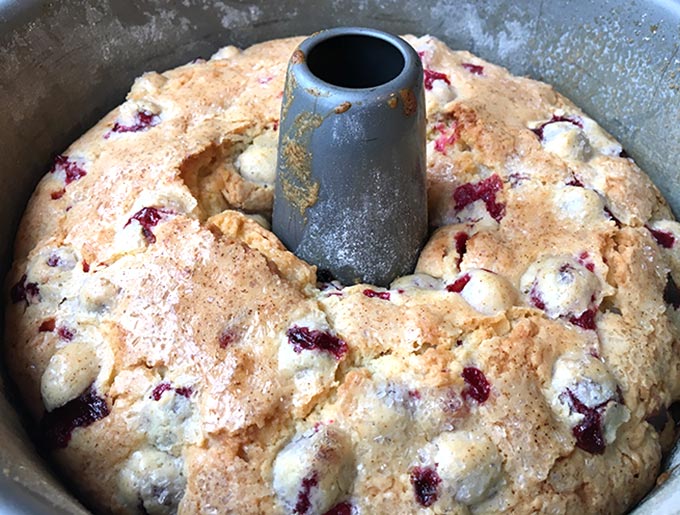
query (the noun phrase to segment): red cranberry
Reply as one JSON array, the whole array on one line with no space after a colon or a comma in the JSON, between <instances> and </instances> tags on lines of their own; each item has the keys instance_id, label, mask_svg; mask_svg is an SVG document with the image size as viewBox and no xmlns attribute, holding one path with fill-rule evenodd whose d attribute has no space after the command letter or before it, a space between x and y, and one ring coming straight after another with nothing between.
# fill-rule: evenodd
<instances>
[{"instance_id":1,"label":"red cranberry","mask_svg":"<svg viewBox=\"0 0 680 515\"><path fill-rule=\"evenodd\" d=\"M76 398L50 412L46 413L41 422L41 431L44 436L43 441L49 449L65 448L70 441L73 431L77 428L86 427L109 415L110 410L104 398L98 396L92 385L88 390Z\"/></svg>"},{"instance_id":2,"label":"red cranberry","mask_svg":"<svg viewBox=\"0 0 680 515\"><path fill-rule=\"evenodd\" d=\"M433 86L433 82L436 80L442 80L450 85L451 83L447 75L443 73L438 72L425 68L424 71L424 85L427 90L431 90Z\"/></svg>"},{"instance_id":3,"label":"red cranberry","mask_svg":"<svg viewBox=\"0 0 680 515\"><path fill-rule=\"evenodd\" d=\"M26 305L34 304L40 301L40 292L37 283L27 282L27 276L25 273L19 281L10 289L10 296L13 303L18 303L25 300Z\"/></svg>"},{"instance_id":4,"label":"red cranberry","mask_svg":"<svg viewBox=\"0 0 680 515\"><path fill-rule=\"evenodd\" d=\"M466 273L454 281L453 283L446 286L446 291L451 292L460 293L465 287L471 279L470 275Z\"/></svg>"},{"instance_id":5,"label":"red cranberry","mask_svg":"<svg viewBox=\"0 0 680 515\"><path fill-rule=\"evenodd\" d=\"M55 328L55 320L54 318L50 318L48 319L43 321L39 327L39 332L53 332Z\"/></svg>"},{"instance_id":6,"label":"red cranberry","mask_svg":"<svg viewBox=\"0 0 680 515\"><path fill-rule=\"evenodd\" d=\"M337 360L341 359L346 353L348 349L346 342L326 332L318 330L311 330L307 327L299 326L295 325L287 330L286 334L296 353L300 353L303 350L318 350L326 352L330 354Z\"/></svg>"},{"instance_id":7,"label":"red cranberry","mask_svg":"<svg viewBox=\"0 0 680 515\"><path fill-rule=\"evenodd\" d=\"M324 515L352 515L352 505L348 502L345 501L338 504L326 512Z\"/></svg>"},{"instance_id":8,"label":"red cranberry","mask_svg":"<svg viewBox=\"0 0 680 515\"><path fill-rule=\"evenodd\" d=\"M480 65L476 65L471 63L462 63L462 67L464 68L471 73L475 75L483 75L484 68Z\"/></svg>"},{"instance_id":9,"label":"red cranberry","mask_svg":"<svg viewBox=\"0 0 680 515\"><path fill-rule=\"evenodd\" d=\"M430 467L414 467L410 474L410 481L414 488L415 497L417 502L424 507L428 507L435 503L439 495L439 486L442 480L435 469Z\"/></svg>"},{"instance_id":10,"label":"red cranberry","mask_svg":"<svg viewBox=\"0 0 680 515\"><path fill-rule=\"evenodd\" d=\"M50 173L56 173L62 170L65 174L65 184L67 185L74 181L79 179L86 175L86 171L75 162L68 157L63 155L58 155L55 159L52 168L50 169Z\"/></svg>"},{"instance_id":11,"label":"red cranberry","mask_svg":"<svg viewBox=\"0 0 680 515\"><path fill-rule=\"evenodd\" d=\"M58 336L63 340L66 341L70 341L74 338L74 334L73 330L63 326L61 326L57 331Z\"/></svg>"},{"instance_id":12,"label":"red cranberry","mask_svg":"<svg viewBox=\"0 0 680 515\"><path fill-rule=\"evenodd\" d=\"M597 312L597 308L590 308L577 317L573 315L568 318L569 322L582 328L588 330L596 330L596 324L595 320Z\"/></svg>"},{"instance_id":13,"label":"red cranberry","mask_svg":"<svg viewBox=\"0 0 680 515\"><path fill-rule=\"evenodd\" d=\"M602 425L602 413L610 399L597 406L591 408L582 403L570 389L566 391L571 406L574 411L584 416L583 420L573 428L572 432L577 441L576 446L592 454L603 454L606 446Z\"/></svg>"},{"instance_id":14,"label":"red cranberry","mask_svg":"<svg viewBox=\"0 0 680 515\"><path fill-rule=\"evenodd\" d=\"M658 244L665 248L669 249L673 247L675 243L675 238L671 232L664 231L658 230L653 229L648 226L646 226Z\"/></svg>"},{"instance_id":15,"label":"red cranberry","mask_svg":"<svg viewBox=\"0 0 680 515\"><path fill-rule=\"evenodd\" d=\"M531 129L538 137L542 142L544 138L544 128L548 125L553 123L562 122L566 122L570 123L579 128L583 129L583 123L581 119L577 116L564 115L560 116L554 114L550 120L541 124L537 128Z\"/></svg>"},{"instance_id":16,"label":"red cranberry","mask_svg":"<svg viewBox=\"0 0 680 515\"><path fill-rule=\"evenodd\" d=\"M667 283L664 290L663 295L664 301L669 304L676 309L680 308L680 290L673 279L672 275L669 273L667 276Z\"/></svg>"},{"instance_id":17,"label":"red cranberry","mask_svg":"<svg viewBox=\"0 0 680 515\"><path fill-rule=\"evenodd\" d=\"M310 495L312 489L318 487L318 474L314 471L310 476L303 478L300 491L298 493L297 501L293 513L297 515L304 515L310 510L311 506Z\"/></svg>"},{"instance_id":18,"label":"red cranberry","mask_svg":"<svg viewBox=\"0 0 680 515\"><path fill-rule=\"evenodd\" d=\"M545 303L542 298L539 292L538 292L536 284L534 282L529 293L529 298L532 305L541 310L545 310Z\"/></svg>"},{"instance_id":19,"label":"red cranberry","mask_svg":"<svg viewBox=\"0 0 680 515\"><path fill-rule=\"evenodd\" d=\"M62 189L55 191L51 192L51 199L56 200L62 198L65 193L65 188L62 188Z\"/></svg>"},{"instance_id":20,"label":"red cranberry","mask_svg":"<svg viewBox=\"0 0 680 515\"><path fill-rule=\"evenodd\" d=\"M591 272L594 272L595 267L593 262L590 260L590 256L588 252L584 251L579 254L579 255L577 259L579 263L583 265L585 268Z\"/></svg>"},{"instance_id":21,"label":"red cranberry","mask_svg":"<svg viewBox=\"0 0 680 515\"><path fill-rule=\"evenodd\" d=\"M236 332L231 328L227 328L220 334L219 339L219 344L220 348L225 349L236 340L237 336Z\"/></svg>"},{"instance_id":22,"label":"red cranberry","mask_svg":"<svg viewBox=\"0 0 680 515\"><path fill-rule=\"evenodd\" d=\"M378 292L374 290L370 289L364 289L363 292L364 295L370 298L376 298L376 297L383 300L390 300L390 292Z\"/></svg>"},{"instance_id":23,"label":"red cranberry","mask_svg":"<svg viewBox=\"0 0 680 515\"><path fill-rule=\"evenodd\" d=\"M467 386L462 393L465 399L471 398L481 404L488 400L490 393L491 386L482 371L474 367L465 367L462 372L462 376Z\"/></svg>"},{"instance_id":24,"label":"red cranberry","mask_svg":"<svg viewBox=\"0 0 680 515\"><path fill-rule=\"evenodd\" d=\"M133 121L131 125L124 125L118 122L116 122L110 132L105 135L105 139L109 137L111 133L115 133L136 132L145 131L159 124L161 119L156 115L146 110L136 112Z\"/></svg>"},{"instance_id":25,"label":"red cranberry","mask_svg":"<svg viewBox=\"0 0 680 515\"><path fill-rule=\"evenodd\" d=\"M182 396L186 398L190 398L193 393L193 389L190 387L179 387L174 389L176 394Z\"/></svg>"},{"instance_id":26,"label":"red cranberry","mask_svg":"<svg viewBox=\"0 0 680 515\"><path fill-rule=\"evenodd\" d=\"M451 145L455 144L460 135L460 126L453 120L451 128L441 123L435 127L440 134L440 136L436 138L434 146L435 150L446 155L446 148ZM449 130L447 135L447 129Z\"/></svg>"},{"instance_id":27,"label":"red cranberry","mask_svg":"<svg viewBox=\"0 0 680 515\"><path fill-rule=\"evenodd\" d=\"M90 266L88 262L83 259L82 262L82 268L83 272L88 273L90 270Z\"/></svg>"},{"instance_id":28,"label":"red cranberry","mask_svg":"<svg viewBox=\"0 0 680 515\"><path fill-rule=\"evenodd\" d=\"M460 265L467 250L467 244L469 237L467 233L461 231L457 233L454 237L456 250L458 254L457 262L457 266L461 266Z\"/></svg>"},{"instance_id":29,"label":"red cranberry","mask_svg":"<svg viewBox=\"0 0 680 515\"><path fill-rule=\"evenodd\" d=\"M167 211L166 211L152 207L144 207L132 216L127 222L124 227L127 227L134 219L142 226L142 233L149 244L155 243L156 238L151 229L157 225Z\"/></svg>"},{"instance_id":30,"label":"red cranberry","mask_svg":"<svg viewBox=\"0 0 680 515\"><path fill-rule=\"evenodd\" d=\"M566 185L575 187L579 187L584 188L584 184L575 176L571 176L573 177L566 183Z\"/></svg>"},{"instance_id":31,"label":"red cranberry","mask_svg":"<svg viewBox=\"0 0 680 515\"><path fill-rule=\"evenodd\" d=\"M499 223L505 214L505 205L496 201L496 193L502 190L503 186L501 178L495 174L477 183L469 183L459 186L454 190L453 197L456 209L460 210L464 208L468 205L478 200L483 200L486 206L488 213Z\"/></svg>"},{"instance_id":32,"label":"red cranberry","mask_svg":"<svg viewBox=\"0 0 680 515\"><path fill-rule=\"evenodd\" d=\"M53 253L48 257L47 261L47 265L50 267L56 267L61 265L62 263L60 258L57 254Z\"/></svg>"},{"instance_id":33,"label":"red cranberry","mask_svg":"<svg viewBox=\"0 0 680 515\"><path fill-rule=\"evenodd\" d=\"M167 382L162 382L157 385L153 390L149 398L155 401L159 401L163 394L167 391L172 390L171 384Z\"/></svg>"}]
</instances>

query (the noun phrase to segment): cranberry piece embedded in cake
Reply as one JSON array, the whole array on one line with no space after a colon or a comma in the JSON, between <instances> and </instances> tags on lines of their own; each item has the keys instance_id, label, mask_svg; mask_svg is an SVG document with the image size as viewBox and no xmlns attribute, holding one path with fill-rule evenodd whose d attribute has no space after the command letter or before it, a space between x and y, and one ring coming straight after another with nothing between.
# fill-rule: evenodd
<instances>
[{"instance_id":1,"label":"cranberry piece embedded in cake","mask_svg":"<svg viewBox=\"0 0 680 515\"><path fill-rule=\"evenodd\" d=\"M352 515L352 504L348 502L341 502L326 512L324 515Z\"/></svg>"},{"instance_id":2,"label":"cranberry piece embedded in cake","mask_svg":"<svg viewBox=\"0 0 680 515\"><path fill-rule=\"evenodd\" d=\"M472 63L466 63L468 62L460 64L462 67L471 73L475 75L483 75L484 69L484 67L480 65L476 65Z\"/></svg>"},{"instance_id":3,"label":"cranberry piece embedded in cake","mask_svg":"<svg viewBox=\"0 0 680 515\"><path fill-rule=\"evenodd\" d=\"M481 404L487 401L490 394L491 386L489 382L482 371L474 367L464 367L462 374L461 374L467 386L464 389L462 393L464 398L468 399L471 398Z\"/></svg>"},{"instance_id":4,"label":"cranberry piece embedded in cake","mask_svg":"<svg viewBox=\"0 0 680 515\"><path fill-rule=\"evenodd\" d=\"M51 199L56 200L62 198L65 193L65 188L62 188L62 189L51 192L50 197L51 195Z\"/></svg>"},{"instance_id":5,"label":"cranberry piece embedded in cake","mask_svg":"<svg viewBox=\"0 0 680 515\"><path fill-rule=\"evenodd\" d=\"M134 219L138 222L142 228L142 233L149 244L155 243L156 238L150 228L155 227L167 212L163 210L152 207L144 207L132 216L127 222L124 227L127 227Z\"/></svg>"},{"instance_id":6,"label":"cranberry piece embedded in cake","mask_svg":"<svg viewBox=\"0 0 680 515\"><path fill-rule=\"evenodd\" d=\"M10 297L13 303L18 303L25 300L27 306L36 303L40 301L40 291L37 283L27 282L27 276L25 273L21 278L10 290Z\"/></svg>"},{"instance_id":7,"label":"cranberry piece embedded in cake","mask_svg":"<svg viewBox=\"0 0 680 515\"><path fill-rule=\"evenodd\" d=\"M139 110L135 114L131 124L123 124L117 121L114 125L110 132L105 135L107 139L111 133L115 133L136 132L145 131L159 124L161 119L155 114L145 110Z\"/></svg>"},{"instance_id":8,"label":"cranberry piece embedded in cake","mask_svg":"<svg viewBox=\"0 0 680 515\"><path fill-rule=\"evenodd\" d=\"M237 333L231 328L225 328L221 333L218 339L220 348L225 349L237 339Z\"/></svg>"},{"instance_id":9,"label":"cranberry piece embedded in cake","mask_svg":"<svg viewBox=\"0 0 680 515\"><path fill-rule=\"evenodd\" d=\"M433 82L436 80L443 80L446 84L450 85L451 83L447 75L443 73L438 72L425 68L424 71L424 85L427 90L431 90L433 86Z\"/></svg>"},{"instance_id":10,"label":"cranberry piece embedded in cake","mask_svg":"<svg viewBox=\"0 0 680 515\"><path fill-rule=\"evenodd\" d=\"M561 122L568 122L581 129L583 129L583 122L578 116L564 115L560 115L554 114L549 121L544 122L531 130L542 140L544 139L544 131L545 127L551 124Z\"/></svg>"},{"instance_id":11,"label":"cranberry piece embedded in cake","mask_svg":"<svg viewBox=\"0 0 680 515\"><path fill-rule=\"evenodd\" d=\"M64 448L69 444L74 429L86 427L109 415L110 410L104 398L100 397L92 386L87 391L64 405L45 414L41 423L41 428L45 443L48 449Z\"/></svg>"},{"instance_id":12,"label":"cranberry piece embedded in cake","mask_svg":"<svg viewBox=\"0 0 680 515\"><path fill-rule=\"evenodd\" d=\"M569 322L582 328L588 330L596 330L596 323L595 321L597 313L597 308L589 308L578 316L574 315L568 317Z\"/></svg>"},{"instance_id":13,"label":"cranberry piece embedded in cake","mask_svg":"<svg viewBox=\"0 0 680 515\"><path fill-rule=\"evenodd\" d=\"M176 394L186 398L190 398L191 397L193 393L193 389L190 387L178 387L174 389Z\"/></svg>"},{"instance_id":14,"label":"cranberry piece embedded in cake","mask_svg":"<svg viewBox=\"0 0 680 515\"><path fill-rule=\"evenodd\" d=\"M383 292L378 292L374 290L370 289L364 289L362 293L366 296L370 298L378 298L384 300L390 300L390 292L387 291Z\"/></svg>"},{"instance_id":15,"label":"cranberry piece embedded in cake","mask_svg":"<svg viewBox=\"0 0 680 515\"><path fill-rule=\"evenodd\" d=\"M159 401L164 393L167 391L172 390L172 385L168 382L162 382L157 385L153 390L149 398L153 399L155 401Z\"/></svg>"},{"instance_id":16,"label":"cranberry piece embedded in cake","mask_svg":"<svg viewBox=\"0 0 680 515\"><path fill-rule=\"evenodd\" d=\"M435 503L439 495L439 487L441 479L434 468L428 467L414 467L410 474L410 481L414 488L415 497L417 502L424 507L428 507Z\"/></svg>"},{"instance_id":17,"label":"cranberry piece embedded in cake","mask_svg":"<svg viewBox=\"0 0 680 515\"><path fill-rule=\"evenodd\" d=\"M63 326L62 326L58 328L57 333L60 339L61 339L65 341L70 341L74 339L75 334L73 330L67 327Z\"/></svg>"},{"instance_id":18,"label":"cranberry piece embedded in cake","mask_svg":"<svg viewBox=\"0 0 680 515\"><path fill-rule=\"evenodd\" d=\"M669 249L673 247L676 241L674 236L671 232L653 229L647 225L646 227L650 232L653 237L657 242L660 245L664 248Z\"/></svg>"},{"instance_id":19,"label":"cranberry piece embedded in cake","mask_svg":"<svg viewBox=\"0 0 680 515\"><path fill-rule=\"evenodd\" d=\"M454 238L455 242L455 247L458 254L457 262L457 266L461 266L460 265L467 250L467 244L469 237L467 233L461 231L455 234Z\"/></svg>"},{"instance_id":20,"label":"cranberry piece embedded in cake","mask_svg":"<svg viewBox=\"0 0 680 515\"><path fill-rule=\"evenodd\" d=\"M86 171L73 160L66 156L62 155L58 155L55 159L52 167L49 173L55 173L64 172L65 176L65 184L67 185L87 175Z\"/></svg>"},{"instance_id":21,"label":"cranberry piece embedded in cake","mask_svg":"<svg viewBox=\"0 0 680 515\"><path fill-rule=\"evenodd\" d=\"M450 292L460 293L470 281L471 277L469 274L464 274L458 278L452 283L446 286L446 290Z\"/></svg>"},{"instance_id":22,"label":"cranberry piece embedded in cake","mask_svg":"<svg viewBox=\"0 0 680 515\"><path fill-rule=\"evenodd\" d=\"M297 501L293 513L296 514L303 515L307 513L311 507L310 494L312 489L318 487L318 473L314 471L311 475L302 479L301 488L298 494Z\"/></svg>"},{"instance_id":23,"label":"cranberry piece embedded in cake","mask_svg":"<svg viewBox=\"0 0 680 515\"><path fill-rule=\"evenodd\" d=\"M51 318L44 320L39 327L39 332L53 332L55 329L55 320L54 318Z\"/></svg>"},{"instance_id":24,"label":"cranberry piece embedded in cake","mask_svg":"<svg viewBox=\"0 0 680 515\"><path fill-rule=\"evenodd\" d=\"M503 189L503 184L501 179L496 173L491 176L476 183L469 183L461 185L454 190L453 197L456 209L460 210L472 203L481 199L485 204L488 212L498 223L505 215L505 204L497 202L496 198L496 194Z\"/></svg>"},{"instance_id":25,"label":"cranberry piece embedded in cake","mask_svg":"<svg viewBox=\"0 0 680 515\"><path fill-rule=\"evenodd\" d=\"M348 349L346 342L335 336L327 332L313 329L307 327L295 325L288 329L286 333L288 340L293 346L295 352L299 353L303 350L318 350L326 352L330 354L337 360L341 359L346 353Z\"/></svg>"},{"instance_id":26,"label":"cranberry piece embedded in cake","mask_svg":"<svg viewBox=\"0 0 680 515\"><path fill-rule=\"evenodd\" d=\"M578 447L592 454L603 454L606 446L606 442L604 438L602 423L602 416L600 412L602 405L591 408L582 403L570 390L566 390L574 411L584 416L583 420L576 425L572 430L574 436Z\"/></svg>"}]
</instances>

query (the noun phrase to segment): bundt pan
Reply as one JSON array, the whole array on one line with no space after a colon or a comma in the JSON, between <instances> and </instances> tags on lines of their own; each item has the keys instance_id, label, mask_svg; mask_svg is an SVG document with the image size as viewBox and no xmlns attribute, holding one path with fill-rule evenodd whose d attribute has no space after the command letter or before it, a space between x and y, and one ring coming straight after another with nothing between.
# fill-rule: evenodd
<instances>
[{"instance_id":1,"label":"bundt pan","mask_svg":"<svg viewBox=\"0 0 680 515\"><path fill-rule=\"evenodd\" d=\"M310 0L258 2L242 0L173 2L157 0L8 0L0 2L0 169L3 185L0 189L0 277L6 276L16 228L31 192L53 157L123 99L134 78L146 70L163 70L212 53L220 46L232 44L243 47L270 38L311 33L320 29L342 25L363 25L395 33L434 34L456 49L467 49L516 73L547 81L583 108L621 141L625 149L649 174L680 214L680 190L677 151L680 141L680 1L666 0L574 0L555 2L528 0ZM87 513L35 450L24 426L20 401L14 395L6 376L0 383L0 513L30 514ZM680 513L680 445L667 461L663 482L632 512L638 515Z\"/></svg>"}]
</instances>

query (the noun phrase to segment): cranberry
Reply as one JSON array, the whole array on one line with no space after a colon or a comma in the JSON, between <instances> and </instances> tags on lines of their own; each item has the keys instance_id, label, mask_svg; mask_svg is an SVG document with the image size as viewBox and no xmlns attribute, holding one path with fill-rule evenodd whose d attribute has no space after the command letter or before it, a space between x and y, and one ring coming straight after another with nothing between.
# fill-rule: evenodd
<instances>
[{"instance_id":1,"label":"cranberry","mask_svg":"<svg viewBox=\"0 0 680 515\"><path fill-rule=\"evenodd\" d=\"M575 187L579 187L583 188L584 186L580 179L579 179L574 175L572 175L572 177L566 184L566 185Z\"/></svg>"},{"instance_id":2,"label":"cranberry","mask_svg":"<svg viewBox=\"0 0 680 515\"><path fill-rule=\"evenodd\" d=\"M235 331L231 328L227 328L220 334L219 339L219 344L220 348L225 349L237 339L237 335Z\"/></svg>"},{"instance_id":3,"label":"cranberry","mask_svg":"<svg viewBox=\"0 0 680 515\"><path fill-rule=\"evenodd\" d=\"M471 279L470 275L466 273L454 281L453 283L446 286L446 291L451 292L460 293L465 287Z\"/></svg>"},{"instance_id":4,"label":"cranberry","mask_svg":"<svg viewBox=\"0 0 680 515\"><path fill-rule=\"evenodd\" d=\"M57 331L58 336L63 340L66 341L70 341L74 338L74 334L73 330L63 326L61 326Z\"/></svg>"},{"instance_id":5,"label":"cranberry","mask_svg":"<svg viewBox=\"0 0 680 515\"><path fill-rule=\"evenodd\" d=\"M171 384L167 382L162 382L157 385L153 390L149 398L155 401L159 401L163 394L167 391L172 390Z\"/></svg>"},{"instance_id":6,"label":"cranberry","mask_svg":"<svg viewBox=\"0 0 680 515\"><path fill-rule=\"evenodd\" d=\"M76 398L50 412L46 413L41 422L41 431L44 436L43 440L49 449L65 448L70 441L73 431L77 428L86 427L109 415L110 410L105 400L97 394L92 385L88 390Z\"/></svg>"},{"instance_id":7,"label":"cranberry","mask_svg":"<svg viewBox=\"0 0 680 515\"><path fill-rule=\"evenodd\" d=\"M82 263L82 268L83 272L87 273L90 271L90 267L89 263L85 260L83 258Z\"/></svg>"},{"instance_id":8,"label":"cranberry","mask_svg":"<svg viewBox=\"0 0 680 515\"><path fill-rule=\"evenodd\" d=\"M469 237L467 233L461 231L457 233L454 237L456 250L458 254L457 262L457 266L461 266L460 265L467 250L467 244Z\"/></svg>"},{"instance_id":9,"label":"cranberry","mask_svg":"<svg viewBox=\"0 0 680 515\"><path fill-rule=\"evenodd\" d=\"M582 328L588 330L595 330L596 328L595 318L597 313L597 308L590 308L578 316L573 315L568 318L569 322Z\"/></svg>"},{"instance_id":10,"label":"cranberry","mask_svg":"<svg viewBox=\"0 0 680 515\"><path fill-rule=\"evenodd\" d=\"M451 145L455 144L460 135L460 130L459 126L454 120L451 127L448 127L442 123L438 124L435 128L441 135L435 139L435 146L434 144L435 151L442 153L446 155L446 148ZM451 130L447 135L447 129Z\"/></svg>"},{"instance_id":11,"label":"cranberry","mask_svg":"<svg viewBox=\"0 0 680 515\"><path fill-rule=\"evenodd\" d=\"M441 479L436 470L430 467L414 467L410 474L410 481L414 488L415 497L417 502L424 507L428 507L435 503L439 495L439 487Z\"/></svg>"},{"instance_id":12,"label":"cranberry","mask_svg":"<svg viewBox=\"0 0 680 515\"><path fill-rule=\"evenodd\" d=\"M306 514L311 508L310 494L312 489L318 486L318 474L315 472L308 476L303 478L300 491L298 493L297 501L293 513L300 515Z\"/></svg>"},{"instance_id":13,"label":"cranberry","mask_svg":"<svg viewBox=\"0 0 680 515\"><path fill-rule=\"evenodd\" d=\"M482 371L474 367L465 367L461 375L467 385L462 394L465 399L471 398L481 404L488 400L490 393L491 386Z\"/></svg>"},{"instance_id":14,"label":"cranberry","mask_svg":"<svg viewBox=\"0 0 680 515\"><path fill-rule=\"evenodd\" d=\"M286 334L296 353L300 353L303 350L320 350L329 353L337 360L341 359L346 353L348 349L346 342L326 332L318 330L311 330L307 327L299 326L295 325L287 330Z\"/></svg>"},{"instance_id":15,"label":"cranberry","mask_svg":"<svg viewBox=\"0 0 680 515\"><path fill-rule=\"evenodd\" d=\"M646 226L658 244L665 248L669 249L673 247L675 243L675 238L671 232L664 231L658 230L653 229L648 226Z\"/></svg>"},{"instance_id":16,"label":"cranberry","mask_svg":"<svg viewBox=\"0 0 680 515\"><path fill-rule=\"evenodd\" d=\"M535 283L534 282L529 293L529 298L532 305L539 309L544 310L545 308L545 303L542 298L539 292Z\"/></svg>"},{"instance_id":17,"label":"cranberry","mask_svg":"<svg viewBox=\"0 0 680 515\"><path fill-rule=\"evenodd\" d=\"M111 133L139 132L148 130L148 129L157 125L160 123L160 118L156 115L146 110L142 110L135 113L134 119L132 125L124 125L116 122L110 132L105 135L105 139L109 137Z\"/></svg>"},{"instance_id":18,"label":"cranberry","mask_svg":"<svg viewBox=\"0 0 680 515\"><path fill-rule=\"evenodd\" d=\"M680 290L673 279L672 275L669 273L667 276L667 283L665 288L663 294L664 301L672 306L676 309L680 308Z\"/></svg>"},{"instance_id":19,"label":"cranberry","mask_svg":"<svg viewBox=\"0 0 680 515\"><path fill-rule=\"evenodd\" d=\"M436 80L442 80L450 86L451 83L447 75L443 73L438 72L425 68L424 71L424 85L427 90L431 90L433 86L433 82Z\"/></svg>"},{"instance_id":20,"label":"cranberry","mask_svg":"<svg viewBox=\"0 0 680 515\"><path fill-rule=\"evenodd\" d=\"M56 200L62 198L65 193L65 188L62 188L62 189L55 191L51 192L51 199Z\"/></svg>"},{"instance_id":21,"label":"cranberry","mask_svg":"<svg viewBox=\"0 0 680 515\"><path fill-rule=\"evenodd\" d=\"M490 215L499 223L505 214L505 205L496 201L496 193L502 190L503 186L501 178L496 173L486 179L481 180L477 183L468 183L460 186L455 189L453 195L456 209L460 210L472 203L478 200L483 200Z\"/></svg>"},{"instance_id":22,"label":"cranberry","mask_svg":"<svg viewBox=\"0 0 680 515\"><path fill-rule=\"evenodd\" d=\"M374 290L370 289L364 289L362 293L366 296L370 298L376 298L376 297L383 300L390 300L390 292L378 292Z\"/></svg>"},{"instance_id":23,"label":"cranberry","mask_svg":"<svg viewBox=\"0 0 680 515\"><path fill-rule=\"evenodd\" d=\"M86 171L75 162L68 157L63 155L58 155L55 159L52 168L50 169L50 173L56 173L62 170L65 174L65 184L67 185L74 181L79 179L86 175Z\"/></svg>"},{"instance_id":24,"label":"cranberry","mask_svg":"<svg viewBox=\"0 0 680 515\"><path fill-rule=\"evenodd\" d=\"M417 400L419 400L423 397L422 396L419 390L415 389L416 390L408 390L408 394L409 398Z\"/></svg>"},{"instance_id":25,"label":"cranberry","mask_svg":"<svg viewBox=\"0 0 680 515\"><path fill-rule=\"evenodd\" d=\"M577 441L576 446L592 454L603 454L605 449L606 443L603 432L602 423L602 413L610 399L597 406L591 408L582 403L574 394L571 390L567 390L566 393L573 411L585 416L583 420L573 428L572 432Z\"/></svg>"},{"instance_id":26,"label":"cranberry","mask_svg":"<svg viewBox=\"0 0 680 515\"><path fill-rule=\"evenodd\" d=\"M61 265L62 263L60 257L56 254L53 253L48 257L47 261L47 265L50 267L56 267Z\"/></svg>"},{"instance_id":27,"label":"cranberry","mask_svg":"<svg viewBox=\"0 0 680 515\"><path fill-rule=\"evenodd\" d=\"M333 507L323 515L352 515L352 507L351 503L345 501L338 504Z\"/></svg>"},{"instance_id":28,"label":"cranberry","mask_svg":"<svg viewBox=\"0 0 680 515\"><path fill-rule=\"evenodd\" d=\"M484 68L480 65L476 65L471 63L462 63L461 66L471 73L475 75L483 75Z\"/></svg>"},{"instance_id":29,"label":"cranberry","mask_svg":"<svg viewBox=\"0 0 680 515\"><path fill-rule=\"evenodd\" d=\"M10 296L13 303L18 303L25 300L27 306L40 301L40 292L37 283L27 282L27 276L25 273L19 281L10 289Z\"/></svg>"},{"instance_id":30,"label":"cranberry","mask_svg":"<svg viewBox=\"0 0 680 515\"><path fill-rule=\"evenodd\" d=\"M566 122L570 123L579 128L583 129L583 123L581 119L576 116L564 115L559 116L554 114L550 120L541 124L537 128L531 129L538 137L542 142L544 138L544 128L548 125L553 123L562 122Z\"/></svg>"},{"instance_id":31,"label":"cranberry","mask_svg":"<svg viewBox=\"0 0 680 515\"><path fill-rule=\"evenodd\" d=\"M127 227L134 219L142 226L142 233L149 244L155 243L156 238L151 229L151 228L156 226L162 218L166 211L152 207L144 207L132 216L127 222L124 227Z\"/></svg>"},{"instance_id":32,"label":"cranberry","mask_svg":"<svg viewBox=\"0 0 680 515\"><path fill-rule=\"evenodd\" d=\"M591 272L594 272L594 267L595 269L594 263L590 260L590 256L588 252L586 251L582 251L577 258L578 262L584 266L585 268Z\"/></svg>"},{"instance_id":33,"label":"cranberry","mask_svg":"<svg viewBox=\"0 0 680 515\"><path fill-rule=\"evenodd\" d=\"M175 388L175 390L176 394L182 396L186 398L190 398L193 393L193 391L191 387L177 387L179 388Z\"/></svg>"},{"instance_id":34,"label":"cranberry","mask_svg":"<svg viewBox=\"0 0 680 515\"><path fill-rule=\"evenodd\" d=\"M53 332L55 328L55 320L54 318L50 318L43 321L39 327L39 332Z\"/></svg>"}]
</instances>

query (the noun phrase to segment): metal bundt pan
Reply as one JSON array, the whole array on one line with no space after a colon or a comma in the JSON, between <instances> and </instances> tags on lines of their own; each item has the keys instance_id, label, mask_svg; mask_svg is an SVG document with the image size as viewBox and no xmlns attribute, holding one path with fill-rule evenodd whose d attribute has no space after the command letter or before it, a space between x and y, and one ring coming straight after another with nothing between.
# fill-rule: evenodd
<instances>
[{"instance_id":1,"label":"metal bundt pan","mask_svg":"<svg viewBox=\"0 0 680 515\"><path fill-rule=\"evenodd\" d=\"M53 157L122 100L135 77L147 70L165 70L200 56L208 56L219 47L230 43L243 47L266 39L306 33L338 25L364 25L396 33L434 34L455 48L468 49L515 72L550 82L621 140L628 153L647 171L680 214L680 186L677 174L680 137L680 0L539 1L535 0L308 0L267 2L188 0L183 2L135 0L0 0L0 221L0 278L6 275L16 228L29 196ZM35 451L22 424L20 401L0 382L0 513L42 514L86 513ZM680 473L672 473L634 512L638 515L680 513ZM680 445L665 464L669 472L680 464Z\"/></svg>"}]
</instances>

